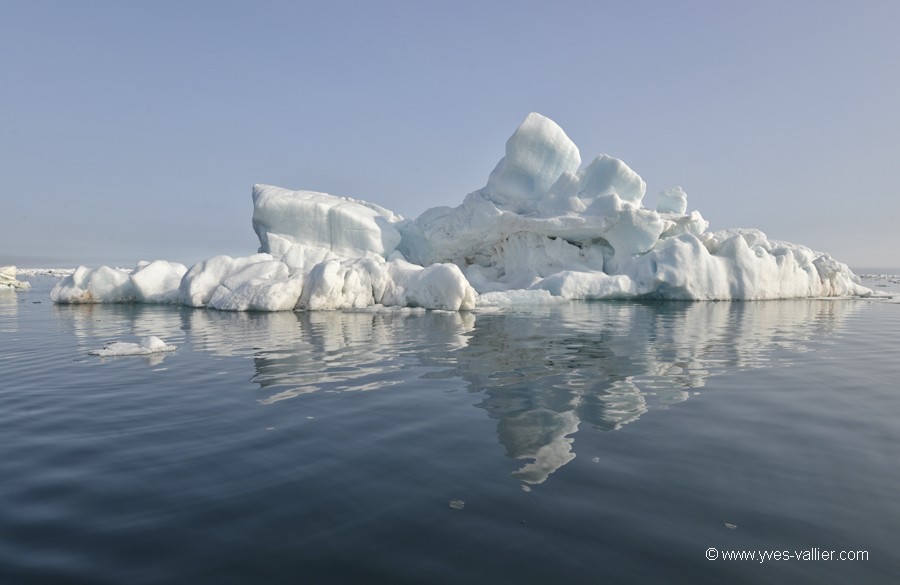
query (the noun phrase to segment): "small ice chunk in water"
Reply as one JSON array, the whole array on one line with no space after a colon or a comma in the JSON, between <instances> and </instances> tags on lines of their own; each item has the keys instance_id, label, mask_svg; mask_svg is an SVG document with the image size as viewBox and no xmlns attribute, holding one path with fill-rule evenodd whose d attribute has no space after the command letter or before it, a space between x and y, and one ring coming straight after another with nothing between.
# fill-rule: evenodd
<instances>
[{"instance_id":1,"label":"small ice chunk in water","mask_svg":"<svg viewBox=\"0 0 900 585\"><path fill-rule=\"evenodd\" d=\"M16 266L4 266L0 268L0 289L25 290L29 289L31 285L25 281L17 281L17 270Z\"/></svg>"},{"instance_id":2,"label":"small ice chunk in water","mask_svg":"<svg viewBox=\"0 0 900 585\"><path fill-rule=\"evenodd\" d=\"M452 499L448 501L448 504L451 509L460 510L464 509L465 504L463 500L457 499Z\"/></svg>"},{"instance_id":3,"label":"small ice chunk in water","mask_svg":"<svg viewBox=\"0 0 900 585\"><path fill-rule=\"evenodd\" d=\"M160 353L176 351L177 347L173 345L166 344L163 340L156 336L148 336L141 339L140 343L122 342L117 341L107 343L103 348L91 350L87 353L102 357L127 356L145 356Z\"/></svg>"}]
</instances>

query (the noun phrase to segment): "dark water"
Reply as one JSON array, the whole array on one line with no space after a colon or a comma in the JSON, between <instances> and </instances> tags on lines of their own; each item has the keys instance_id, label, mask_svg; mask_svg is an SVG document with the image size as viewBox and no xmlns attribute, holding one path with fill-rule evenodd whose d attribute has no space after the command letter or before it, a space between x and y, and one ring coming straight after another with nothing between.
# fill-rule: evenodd
<instances>
[{"instance_id":1,"label":"dark water","mask_svg":"<svg viewBox=\"0 0 900 585\"><path fill-rule=\"evenodd\" d=\"M580 303L515 313L310 313L242 314L153 306L53 306L47 298L52 279L36 278L31 293L0 293L0 584L459 583L896 583L900 575L900 304L878 301L791 301L748 303ZM722 551L865 551L868 560L706 560L710 546ZM152 357L97 358L86 353L110 340L133 341L152 333L179 347L175 353Z\"/></svg>"}]
</instances>

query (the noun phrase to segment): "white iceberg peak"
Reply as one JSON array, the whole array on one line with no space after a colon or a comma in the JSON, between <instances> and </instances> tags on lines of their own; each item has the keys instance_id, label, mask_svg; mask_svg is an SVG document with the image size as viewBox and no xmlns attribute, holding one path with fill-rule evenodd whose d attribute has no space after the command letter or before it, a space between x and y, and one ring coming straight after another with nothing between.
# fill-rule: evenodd
<instances>
[{"instance_id":1,"label":"white iceberg peak","mask_svg":"<svg viewBox=\"0 0 900 585\"><path fill-rule=\"evenodd\" d=\"M506 154L491 173L483 193L486 198L502 207L515 211L527 210L537 200L542 199L563 174L576 172L581 164L581 158L578 148L555 122L537 113L530 113L506 143Z\"/></svg>"}]
</instances>

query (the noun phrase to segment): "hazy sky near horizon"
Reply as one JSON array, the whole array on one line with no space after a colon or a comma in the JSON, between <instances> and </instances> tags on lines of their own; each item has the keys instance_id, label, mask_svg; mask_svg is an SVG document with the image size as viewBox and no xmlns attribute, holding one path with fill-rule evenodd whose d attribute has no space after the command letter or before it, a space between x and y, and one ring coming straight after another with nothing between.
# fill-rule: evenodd
<instances>
[{"instance_id":1,"label":"hazy sky near horizon","mask_svg":"<svg viewBox=\"0 0 900 585\"><path fill-rule=\"evenodd\" d=\"M855 266L900 266L900 110L900 1L621 2L340 2L83 2L6 0L0 4L0 191L0 264L124 264L161 258L191 263L216 254L248 255L259 246L251 227L251 185L265 183L367 199L412 218L433 205L458 205L466 194L483 186L516 126L533 110L553 118L579 146L585 163L602 152L622 159L648 182L647 206L653 208L658 191L680 184L713 228L757 227L773 238L806 244Z\"/></svg>"}]
</instances>

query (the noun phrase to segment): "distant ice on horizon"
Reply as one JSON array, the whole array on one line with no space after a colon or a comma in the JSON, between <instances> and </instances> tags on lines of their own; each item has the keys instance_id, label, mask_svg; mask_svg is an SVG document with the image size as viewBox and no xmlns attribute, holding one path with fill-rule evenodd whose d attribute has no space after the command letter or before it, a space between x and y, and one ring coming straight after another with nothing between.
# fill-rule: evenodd
<instances>
[{"instance_id":1,"label":"distant ice on horizon","mask_svg":"<svg viewBox=\"0 0 900 585\"><path fill-rule=\"evenodd\" d=\"M554 121L532 112L506 142L506 152L482 188L469 194L458 207L433 207L415 219L406 219L376 204L352 198L264 185L254 185L252 226L261 243L257 254L244 257L215 256L190 267L162 260L141 263L130 273L108 267L80 268L57 283L50 296L57 303L133 302L170 303L234 311L320 310L392 306L458 310L589 299L754 300L809 297L872 296L846 265L803 245L771 240L757 229L710 230L699 211L688 211L687 193L679 186L660 191L654 210L643 205L647 184L621 160L603 154L584 165L578 148Z\"/></svg>"}]
</instances>

